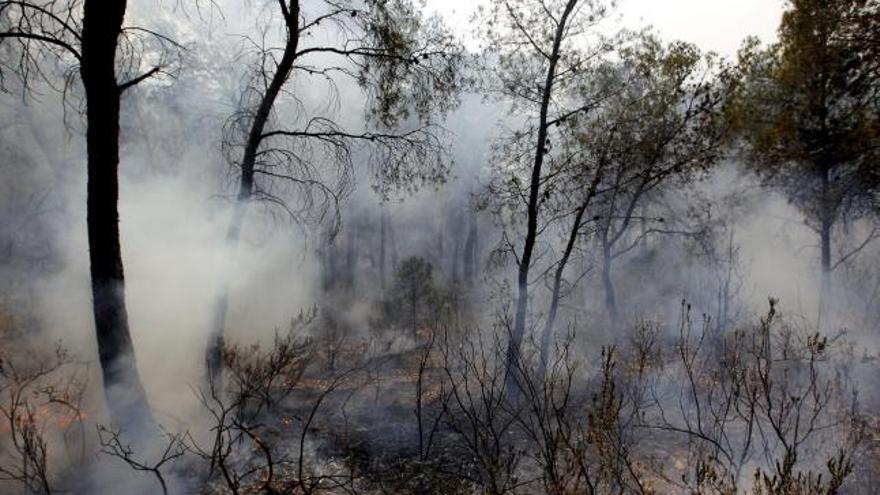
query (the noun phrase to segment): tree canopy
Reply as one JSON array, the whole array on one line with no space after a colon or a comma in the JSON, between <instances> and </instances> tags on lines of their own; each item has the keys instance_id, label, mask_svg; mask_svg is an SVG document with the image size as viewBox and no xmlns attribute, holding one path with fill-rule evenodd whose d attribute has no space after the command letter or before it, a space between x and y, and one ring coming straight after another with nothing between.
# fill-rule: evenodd
<instances>
[{"instance_id":1,"label":"tree canopy","mask_svg":"<svg viewBox=\"0 0 880 495\"><path fill-rule=\"evenodd\" d=\"M744 155L767 184L778 188L802 211L809 226L820 234L822 245L822 268L826 286L834 265L831 258L833 228L837 222L875 214L878 210L878 189L880 185L880 76L878 72L876 32L879 2L868 0L793 0L780 25L778 42L765 47L752 38L741 49L739 64L742 78L731 112L742 139Z\"/></svg>"}]
</instances>

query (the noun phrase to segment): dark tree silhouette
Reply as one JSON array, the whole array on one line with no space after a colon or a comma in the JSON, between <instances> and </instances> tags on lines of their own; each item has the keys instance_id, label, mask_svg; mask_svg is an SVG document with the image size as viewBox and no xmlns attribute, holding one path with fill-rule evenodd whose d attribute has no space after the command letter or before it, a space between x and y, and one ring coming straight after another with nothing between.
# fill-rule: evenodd
<instances>
[{"instance_id":1,"label":"dark tree silhouette","mask_svg":"<svg viewBox=\"0 0 880 495\"><path fill-rule=\"evenodd\" d=\"M130 334L124 295L124 276L119 234L118 200L119 134L120 96L125 87L118 84L115 72L117 39L121 31L126 6L124 1L98 3L88 0L83 7L82 54L80 70L86 97L87 113L88 184L87 216L94 313L99 355L102 368L106 395L111 411L117 411L115 420L124 424L128 421L137 426L144 424L149 415L145 394L138 375Z\"/></svg>"},{"instance_id":2,"label":"dark tree silhouette","mask_svg":"<svg viewBox=\"0 0 880 495\"><path fill-rule=\"evenodd\" d=\"M106 400L111 417L123 430L143 433L153 422L137 369L130 333L125 301L124 274L119 234L118 200L119 138L120 98L125 90L162 71L163 66L155 66L145 71L141 70L142 54L132 40L144 35L160 41L160 45L171 46L171 41L142 28L123 26L126 8L125 0L98 2L94 0L49 0L45 1L0 1L0 73L11 72L17 75L26 93L38 79L64 91L66 95L78 91L74 78L77 64L84 95L87 129L87 225L95 327ZM124 75L119 81L117 62L121 55ZM63 75L55 73L54 67L65 67Z\"/></svg>"},{"instance_id":3,"label":"dark tree silhouette","mask_svg":"<svg viewBox=\"0 0 880 495\"><path fill-rule=\"evenodd\" d=\"M280 207L297 221L320 220L331 214L338 220L338 204L352 187L354 163L364 153L373 167L381 193L387 193L390 187L411 189L423 183L438 183L446 177L448 166L438 128L430 122L433 115L451 110L462 82L460 73L461 49L436 18L425 19L409 0L378 1L324 0L306 5L297 0L277 1L277 20L283 23L283 39L279 47L265 41L254 46L257 58L252 80L241 97L241 108L227 124L224 146L230 161L240 172L237 200L226 238L230 246L237 246L248 204L263 200ZM356 82L368 96L367 118L378 130L342 128L329 112L303 115L304 105L290 82L295 77L322 82L334 90L344 78ZM218 380L229 292L228 287L222 287L216 306L206 360L210 380ZM300 115L283 122L278 117L278 106L284 103L284 96L295 101Z\"/></svg>"},{"instance_id":4,"label":"dark tree silhouette","mask_svg":"<svg viewBox=\"0 0 880 495\"><path fill-rule=\"evenodd\" d=\"M551 127L586 113L595 106L594 95L585 95L578 84L597 59L613 45L611 40L594 43L584 39L609 12L607 3L575 0L540 2L497 0L483 14L485 49L490 62L488 73L488 90L511 102L513 109L525 113L528 117L525 127L506 139L501 139L498 148L499 183L491 191L503 207L524 215L525 230L521 235L522 239L506 239L504 249L516 257L517 271L515 312L508 345L508 390L515 399L517 389L515 372L527 326L531 272L535 263L535 249L540 235L552 221L542 224L546 200L553 192L555 174L545 170L550 148Z\"/></svg>"}]
</instances>

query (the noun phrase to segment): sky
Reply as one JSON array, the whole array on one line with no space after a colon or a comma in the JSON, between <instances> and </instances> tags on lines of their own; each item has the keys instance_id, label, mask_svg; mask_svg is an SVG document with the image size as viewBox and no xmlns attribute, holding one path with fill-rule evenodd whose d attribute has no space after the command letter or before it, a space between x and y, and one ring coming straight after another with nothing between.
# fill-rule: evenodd
<instances>
[{"instance_id":1,"label":"sky","mask_svg":"<svg viewBox=\"0 0 880 495\"><path fill-rule=\"evenodd\" d=\"M651 25L666 39L692 42L706 50L711 50L728 57L734 56L743 38L752 34L767 42L773 41L783 8L783 0L619 0L619 11L622 26L636 28ZM465 34L469 29L468 21L476 6L486 0L426 0L428 9L442 14L454 28Z\"/></svg>"}]
</instances>

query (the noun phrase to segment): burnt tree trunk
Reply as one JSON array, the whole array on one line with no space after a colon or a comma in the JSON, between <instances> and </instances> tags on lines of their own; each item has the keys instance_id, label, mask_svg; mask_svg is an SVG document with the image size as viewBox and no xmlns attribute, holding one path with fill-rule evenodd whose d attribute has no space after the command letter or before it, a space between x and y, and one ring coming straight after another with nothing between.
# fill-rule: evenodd
<instances>
[{"instance_id":1,"label":"burnt tree trunk","mask_svg":"<svg viewBox=\"0 0 880 495\"><path fill-rule=\"evenodd\" d=\"M457 285L460 281L460 270L459 266L460 260L461 244L460 239L456 236L453 240L453 253L451 259L451 279L453 283Z\"/></svg>"},{"instance_id":2,"label":"burnt tree trunk","mask_svg":"<svg viewBox=\"0 0 880 495\"><path fill-rule=\"evenodd\" d=\"M829 167L822 167L819 172L822 188L820 202L820 225L819 230L821 255L821 269L820 304L823 308L827 308L830 300L832 289L831 277L832 267L831 261L832 253L832 231L834 223L834 209L832 205L831 190L829 178Z\"/></svg>"},{"instance_id":3,"label":"burnt tree trunk","mask_svg":"<svg viewBox=\"0 0 880 495\"><path fill-rule=\"evenodd\" d=\"M536 375L539 379L544 377L550 357L550 353L553 342L553 332L561 295L561 286L563 274L575 246L582 223L583 216L589 203L585 203L577 210L574 221L563 255L556 268L554 275L549 312L546 320L541 339L539 370Z\"/></svg>"},{"instance_id":4,"label":"burnt tree trunk","mask_svg":"<svg viewBox=\"0 0 880 495\"><path fill-rule=\"evenodd\" d=\"M111 419L125 430L143 434L153 423L146 397L138 372L129 327L125 300L124 275L120 243L118 205L119 191L118 170L119 166L120 104L121 90L116 79L115 66L117 44L126 8L125 0L98 2L91 0L84 3L81 43L82 56L80 70L87 102L87 217L90 266L97 344L105 395Z\"/></svg>"},{"instance_id":5,"label":"burnt tree trunk","mask_svg":"<svg viewBox=\"0 0 880 495\"><path fill-rule=\"evenodd\" d=\"M387 219L385 210L383 206L380 215L380 234L379 257L379 261L378 265L379 271L380 285L383 292L385 291L387 286L386 273L386 255Z\"/></svg>"},{"instance_id":6,"label":"burnt tree trunk","mask_svg":"<svg viewBox=\"0 0 880 495\"><path fill-rule=\"evenodd\" d=\"M603 237L602 242L602 280L605 298L605 304L611 326L616 330L619 322L619 310L617 302L616 292L612 275L612 271L613 257L610 244L607 238Z\"/></svg>"},{"instance_id":7,"label":"burnt tree trunk","mask_svg":"<svg viewBox=\"0 0 880 495\"><path fill-rule=\"evenodd\" d=\"M717 300L718 311L716 319L716 328L719 332L724 330L728 325L730 321L730 310L731 300L733 296L731 286L734 273L735 254L733 229L729 235L727 251L727 266L718 291L718 302Z\"/></svg>"},{"instance_id":8,"label":"burnt tree trunk","mask_svg":"<svg viewBox=\"0 0 880 495\"><path fill-rule=\"evenodd\" d=\"M319 254L321 262L321 284L322 291L327 292L331 289L333 272L332 267L332 251L333 247L331 242L326 242L324 246L320 249Z\"/></svg>"},{"instance_id":9,"label":"burnt tree trunk","mask_svg":"<svg viewBox=\"0 0 880 495\"><path fill-rule=\"evenodd\" d=\"M349 226L346 238L345 268L344 281L346 289L350 291L354 291L358 253L357 249L358 235L360 228L358 221L352 221Z\"/></svg>"},{"instance_id":10,"label":"burnt tree trunk","mask_svg":"<svg viewBox=\"0 0 880 495\"><path fill-rule=\"evenodd\" d=\"M253 196L256 159L263 136L265 127L271 114L272 108L284 85L290 76L297 53L299 37L299 0L291 0L287 8L281 3L286 24L287 38L284 51L270 82L253 118L240 165L241 173L238 194L232 220L225 239L229 247L235 247L238 243L247 206ZM222 367L222 350L224 346L223 338L229 295L229 286L227 281L222 288L215 307L206 354L206 365L210 387L222 388L220 382Z\"/></svg>"},{"instance_id":11,"label":"burnt tree trunk","mask_svg":"<svg viewBox=\"0 0 880 495\"><path fill-rule=\"evenodd\" d=\"M390 253L389 253L392 271L396 271L399 267L400 263L400 256L393 222L391 218L388 218L386 225L388 237L390 245Z\"/></svg>"},{"instance_id":12,"label":"burnt tree trunk","mask_svg":"<svg viewBox=\"0 0 880 495\"><path fill-rule=\"evenodd\" d=\"M537 377L541 380L545 375L553 342L554 327L561 297L561 287L563 274L573 252L584 223L584 216L594 197L603 175L601 167L596 173L589 187L585 197L575 212L575 217L566 244L563 254L555 270L553 281L550 306L541 339L540 359Z\"/></svg>"},{"instance_id":13,"label":"burnt tree trunk","mask_svg":"<svg viewBox=\"0 0 880 495\"><path fill-rule=\"evenodd\" d=\"M419 341L418 340L418 326L417 324L418 320L417 315L418 301L419 295L417 291L417 286L414 280L410 288L410 306L411 328L412 337L415 342Z\"/></svg>"},{"instance_id":14,"label":"burnt tree trunk","mask_svg":"<svg viewBox=\"0 0 880 495\"><path fill-rule=\"evenodd\" d=\"M446 256L445 244L446 240L445 231L445 222L437 227L435 247L436 251L435 259L433 263L439 270L442 275L445 270L444 269L446 266L445 262Z\"/></svg>"},{"instance_id":15,"label":"burnt tree trunk","mask_svg":"<svg viewBox=\"0 0 880 495\"><path fill-rule=\"evenodd\" d=\"M468 286L473 286L476 280L478 271L478 227L475 213L471 212L469 222L469 228L464 247L463 274L465 282Z\"/></svg>"},{"instance_id":16,"label":"burnt tree trunk","mask_svg":"<svg viewBox=\"0 0 880 495\"><path fill-rule=\"evenodd\" d=\"M519 400L519 388L516 370L521 368L520 353L525 332L529 294L528 287L531 264L538 231L539 201L543 163L547 145L548 115L563 38L566 34L568 19L577 4L577 0L568 0L554 34L553 44L546 75L543 85L539 113L535 154L530 179L527 212L527 224L526 235L518 268L517 283L518 291L514 323L510 333L506 357L506 367L505 384L510 400L515 403Z\"/></svg>"}]
</instances>

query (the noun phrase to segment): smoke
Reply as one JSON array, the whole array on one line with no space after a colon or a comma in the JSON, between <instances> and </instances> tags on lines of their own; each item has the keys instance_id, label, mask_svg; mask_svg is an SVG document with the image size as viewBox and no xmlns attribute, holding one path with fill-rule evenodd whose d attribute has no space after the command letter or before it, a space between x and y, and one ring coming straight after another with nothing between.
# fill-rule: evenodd
<instances>
[{"instance_id":1,"label":"smoke","mask_svg":"<svg viewBox=\"0 0 880 495\"><path fill-rule=\"evenodd\" d=\"M328 249L324 226L298 224L268 204L249 207L241 243L232 250L225 241L234 199L235 174L221 153L221 128L235 108L243 74L238 64L240 42L232 34L248 32L253 16L244 8L223 5L226 21L210 20L210 36L196 43L198 31L161 13L159 23L181 37L201 64L182 68L177 79L130 91L125 100L121 160L120 220L129 318L139 370L160 423L200 430L205 413L194 392L201 382L214 301L223 282L230 282L229 340L267 343L302 310L316 305L357 329L357 338L366 340L377 302L386 297L375 276L379 265L368 251L377 249L380 217L388 216L395 239L387 239L387 285L392 285L400 259L416 256L430 260L440 283L451 286L462 281L460 259L472 214L478 226L479 287L468 294L484 323L495 319L493 289L513 278L511 265L491 269L487 262L501 232L489 212L474 212L475 201L489 179L491 142L499 129L519 118L507 114L503 102L489 103L469 94L445 122L454 166L447 183L385 200L368 187L370 174L366 166L357 171L358 186L342 207L342 228L333 242L341 246L352 231L360 235L354 273L358 281L353 299L329 298L323 287L326 271L321 255ZM714 261L689 237L650 237L647 249L619 259L616 275L620 297L632 319L658 320L674 327L682 299L695 302L695 312L718 315L716 294L726 271L735 278L738 325L765 312L768 297L778 297L785 312L827 329L852 328L869 354L878 352L871 313L840 310L832 315L820 315L816 236L803 222L800 213L781 196L762 187L752 173L736 163L725 163L693 188L699 197L672 189L656 199L676 207L697 206L693 223L709 222L717 231L709 243L718 257ZM5 98L2 111L21 125L0 131L5 156L1 217L3 238L11 247L1 267L4 295L29 292L43 342L59 341L91 366L93 385L98 381L91 301L85 217L85 159L82 129L58 118L63 104L49 91L42 101L25 104ZM608 334L594 253L588 240L578 267L589 274L566 296L558 326L575 328L590 352L618 337ZM341 85L333 94L332 115L350 127L362 126L365 103L354 85ZM94 468L104 488L123 484L129 493L147 493L156 488L148 474L133 479L120 465L105 461ZM280 112L294 122L309 110L327 106L327 90L298 80L294 89L302 100ZM841 270L836 302L869 305L873 300L849 287ZM533 305L539 315L549 291L538 285ZM20 311L25 303L14 298L2 308L4 312ZM386 351L395 352L417 345L407 337ZM32 206L37 213L26 223L20 222L21 213ZM101 400L93 393L88 407L100 410ZM89 421L106 421L99 411ZM152 13L136 12L132 16L152 17ZM382 411L368 410L379 421ZM862 258L875 259L869 250Z\"/></svg>"}]
</instances>

